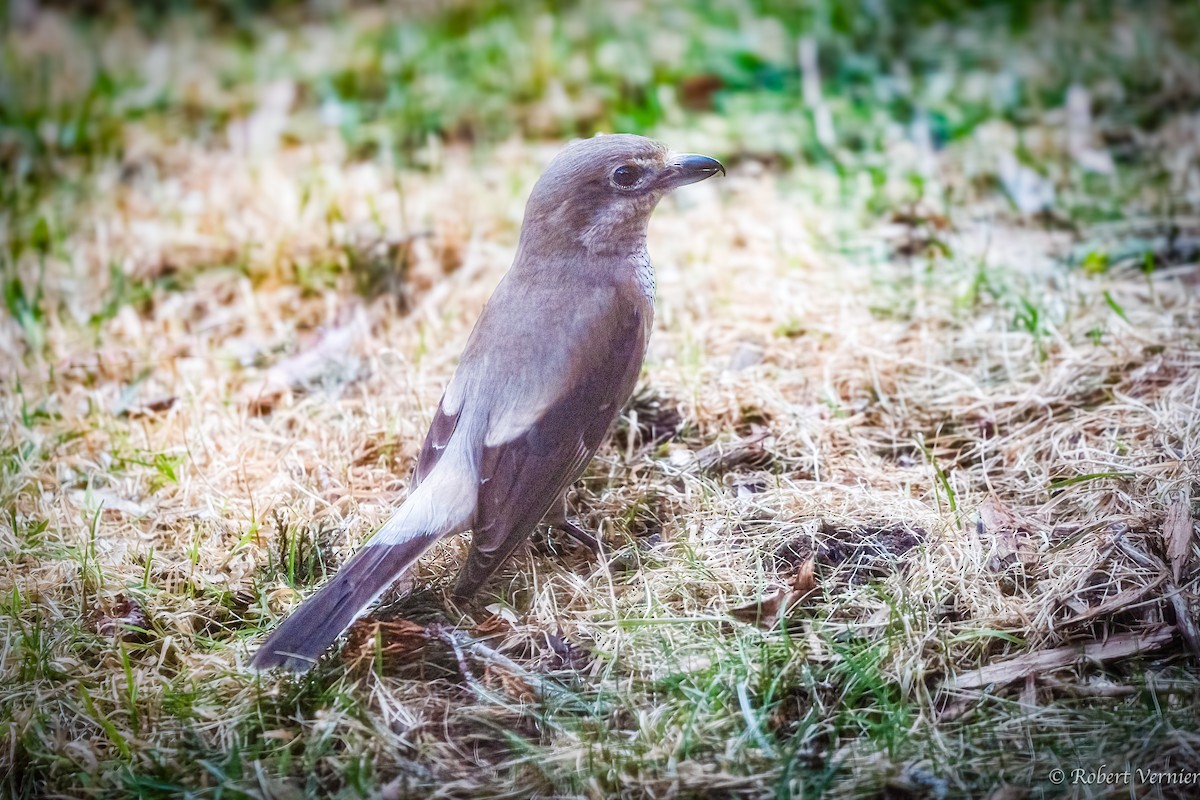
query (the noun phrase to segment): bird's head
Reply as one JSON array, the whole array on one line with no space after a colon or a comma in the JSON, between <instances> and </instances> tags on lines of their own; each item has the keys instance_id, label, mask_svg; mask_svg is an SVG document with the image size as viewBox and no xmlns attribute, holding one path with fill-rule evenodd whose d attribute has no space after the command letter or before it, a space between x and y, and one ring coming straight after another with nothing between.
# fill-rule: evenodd
<instances>
[{"instance_id":1,"label":"bird's head","mask_svg":"<svg viewBox=\"0 0 1200 800\"><path fill-rule=\"evenodd\" d=\"M536 183L528 201L521 236L522 249L544 253L575 252L581 248L594 253L627 254L643 249L649 216L661 198L671 190L725 172L719 161L702 155L672 153L664 145L644 137L627 134L615 134L574 141L558 154Z\"/></svg>"}]
</instances>

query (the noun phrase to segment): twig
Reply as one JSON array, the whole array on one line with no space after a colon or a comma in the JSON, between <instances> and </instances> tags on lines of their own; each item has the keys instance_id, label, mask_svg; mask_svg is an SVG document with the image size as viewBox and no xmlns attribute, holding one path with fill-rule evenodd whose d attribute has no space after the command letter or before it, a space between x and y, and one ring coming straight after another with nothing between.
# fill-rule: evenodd
<instances>
[{"instance_id":1,"label":"twig","mask_svg":"<svg viewBox=\"0 0 1200 800\"><path fill-rule=\"evenodd\" d=\"M466 662L466 653L488 664L499 668L519 679L526 684L534 696L539 700L548 695L564 695L565 691L526 669L511 659L488 646L471 638L465 634L449 628L431 625L427 630L433 635L445 642L453 651L461 672L467 680L474 688L487 691L473 674Z\"/></svg>"},{"instance_id":2,"label":"twig","mask_svg":"<svg viewBox=\"0 0 1200 800\"><path fill-rule=\"evenodd\" d=\"M1005 684L1068 666L1080 659L1096 662L1114 661L1158 649L1172 641L1177 633L1176 626L1162 626L1146 632L1129 633L1111 637L1106 640L1096 640L1079 645L1070 645L1048 650L1029 653L952 677L946 684L947 689L975 689L994 684Z\"/></svg>"}]
</instances>

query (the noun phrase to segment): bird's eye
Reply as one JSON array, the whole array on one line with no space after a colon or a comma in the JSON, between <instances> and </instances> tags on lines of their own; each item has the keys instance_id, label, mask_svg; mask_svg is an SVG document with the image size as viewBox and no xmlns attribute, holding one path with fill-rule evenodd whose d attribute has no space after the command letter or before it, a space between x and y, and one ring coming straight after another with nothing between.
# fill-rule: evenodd
<instances>
[{"instance_id":1,"label":"bird's eye","mask_svg":"<svg viewBox=\"0 0 1200 800\"><path fill-rule=\"evenodd\" d=\"M641 171L638 167L631 165L623 165L616 168L613 173L612 178L613 182L618 186L624 188L628 188L634 186L639 180L641 176Z\"/></svg>"}]
</instances>

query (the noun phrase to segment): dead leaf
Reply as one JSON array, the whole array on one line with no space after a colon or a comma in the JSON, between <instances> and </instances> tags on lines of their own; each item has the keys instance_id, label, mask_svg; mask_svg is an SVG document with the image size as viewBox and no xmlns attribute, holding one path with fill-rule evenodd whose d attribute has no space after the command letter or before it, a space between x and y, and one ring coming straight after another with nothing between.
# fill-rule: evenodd
<instances>
[{"instance_id":1,"label":"dead leaf","mask_svg":"<svg viewBox=\"0 0 1200 800\"><path fill-rule=\"evenodd\" d=\"M513 698L523 702L532 702L538 699L539 693L537 686L531 681L526 679L526 675L514 673L502 666L498 666L490 662L485 662L482 677L482 683L490 688L497 690Z\"/></svg>"},{"instance_id":2,"label":"dead leaf","mask_svg":"<svg viewBox=\"0 0 1200 800\"><path fill-rule=\"evenodd\" d=\"M778 622L792 594L790 590L780 587L769 594L752 603L737 607L729 610L728 614L739 621L766 629L773 628Z\"/></svg>"},{"instance_id":3,"label":"dead leaf","mask_svg":"<svg viewBox=\"0 0 1200 800\"><path fill-rule=\"evenodd\" d=\"M965 700L961 699L948 703L937 715L938 722L950 722L957 721L964 718L969 714L976 709L979 704L976 699Z\"/></svg>"},{"instance_id":4,"label":"dead leaf","mask_svg":"<svg viewBox=\"0 0 1200 800\"><path fill-rule=\"evenodd\" d=\"M124 594L119 594L108 609L96 608L89 617L89 627L97 634L127 641L143 640L148 634L150 625L148 616L139 603Z\"/></svg>"},{"instance_id":5,"label":"dead leaf","mask_svg":"<svg viewBox=\"0 0 1200 800\"><path fill-rule=\"evenodd\" d=\"M1171 642L1178 632L1175 626L1166 625L1147 631L1117 635L1108 638L1041 651L1031 652L951 677L946 684L947 689L978 689L992 684L1003 685L1069 666L1080 660L1104 663L1119 660L1158 649Z\"/></svg>"},{"instance_id":6,"label":"dead leaf","mask_svg":"<svg viewBox=\"0 0 1200 800\"><path fill-rule=\"evenodd\" d=\"M399 775L379 788L379 800L405 800L409 798L422 795L420 789L436 783L437 779L424 765L396 754L392 754L389 761L401 771Z\"/></svg>"},{"instance_id":7,"label":"dead leaf","mask_svg":"<svg viewBox=\"0 0 1200 800\"><path fill-rule=\"evenodd\" d=\"M114 490L107 488L94 488L87 491L83 490L73 490L68 493L68 497L73 505L80 509L97 508L101 509L106 513L119 513L137 519L143 518L151 514L155 510L154 505L141 503L121 497Z\"/></svg>"},{"instance_id":8,"label":"dead leaf","mask_svg":"<svg viewBox=\"0 0 1200 800\"><path fill-rule=\"evenodd\" d=\"M1078 84L1072 84L1068 90L1066 100L1068 150L1078 166L1087 171L1105 175L1113 175L1115 167L1112 157L1109 152L1094 145L1095 136L1091 110L1091 97L1087 89Z\"/></svg>"},{"instance_id":9,"label":"dead leaf","mask_svg":"<svg viewBox=\"0 0 1200 800\"><path fill-rule=\"evenodd\" d=\"M513 625L511 621L499 615L493 614L486 619L481 623L472 628L472 633L475 638L480 639L488 639L504 635L513 631Z\"/></svg>"},{"instance_id":10,"label":"dead leaf","mask_svg":"<svg viewBox=\"0 0 1200 800\"><path fill-rule=\"evenodd\" d=\"M1038 551L1026 531L1006 529L997 532L995 554L990 564L991 568L996 571L1003 571L1019 563L1024 571L1038 564Z\"/></svg>"},{"instance_id":11,"label":"dead leaf","mask_svg":"<svg viewBox=\"0 0 1200 800\"><path fill-rule=\"evenodd\" d=\"M1104 679L1092 680L1083 682L1074 680L1062 680L1049 675L1038 678L1042 683L1053 690L1078 697L1123 697L1136 694L1140 691L1138 687L1126 684L1120 684Z\"/></svg>"},{"instance_id":12,"label":"dead leaf","mask_svg":"<svg viewBox=\"0 0 1200 800\"><path fill-rule=\"evenodd\" d=\"M380 621L367 617L357 621L349 628L347 644L343 652L343 659L351 666L372 663L377 657L385 664L396 667L419 661L424 657L429 640L425 626L403 619Z\"/></svg>"},{"instance_id":13,"label":"dead leaf","mask_svg":"<svg viewBox=\"0 0 1200 800\"><path fill-rule=\"evenodd\" d=\"M388 436L387 432L380 430L363 433L361 446L352 458L352 463L356 466L364 466L373 464L382 460L389 465L394 464L402 450L402 444L397 440Z\"/></svg>"},{"instance_id":14,"label":"dead leaf","mask_svg":"<svg viewBox=\"0 0 1200 800\"><path fill-rule=\"evenodd\" d=\"M742 341L738 346L729 361L727 369L732 372L739 372L762 363L764 356L764 349L760 343L751 341Z\"/></svg>"},{"instance_id":15,"label":"dead leaf","mask_svg":"<svg viewBox=\"0 0 1200 800\"><path fill-rule=\"evenodd\" d=\"M994 531L1005 528L1015 529L1020 526L1018 520L1008 507L1002 503L998 497L991 495L979 508L980 519L985 529Z\"/></svg>"},{"instance_id":16,"label":"dead leaf","mask_svg":"<svg viewBox=\"0 0 1200 800\"><path fill-rule=\"evenodd\" d=\"M339 371L346 371L349 364L351 351L359 340L367 335L369 327L361 307L355 309L348 321L325 331L311 344L271 367L263 378L244 387L242 396L256 414L269 414L287 393L314 383L323 376Z\"/></svg>"},{"instance_id":17,"label":"dead leaf","mask_svg":"<svg viewBox=\"0 0 1200 800\"><path fill-rule=\"evenodd\" d=\"M534 700L550 695L561 696L562 690L554 682L543 680L541 676L531 671L507 656L483 643L449 627L440 625L430 625L426 630L429 636L444 642L452 649L460 673L472 686L480 682L473 675L467 660L468 655L485 665L482 683L499 688L506 693L524 700Z\"/></svg>"},{"instance_id":18,"label":"dead leaf","mask_svg":"<svg viewBox=\"0 0 1200 800\"><path fill-rule=\"evenodd\" d=\"M120 412L119 416L124 416L133 419L145 418L155 416L173 407L178 398L175 396L167 396L158 399L152 400L142 404L130 407Z\"/></svg>"},{"instance_id":19,"label":"dead leaf","mask_svg":"<svg viewBox=\"0 0 1200 800\"><path fill-rule=\"evenodd\" d=\"M904 569L909 560L904 557L927 538L925 531L919 527L905 522L891 522L857 525L838 525L822 519L817 533L819 546L814 555L817 563L838 568L839 577L853 584L861 584L873 578Z\"/></svg>"},{"instance_id":20,"label":"dead leaf","mask_svg":"<svg viewBox=\"0 0 1200 800\"><path fill-rule=\"evenodd\" d=\"M1186 492L1181 492L1169 506L1163 529L1163 535L1165 539L1173 578L1176 584L1180 582L1190 554L1194 531L1194 524L1190 514L1190 505Z\"/></svg>"},{"instance_id":21,"label":"dead leaf","mask_svg":"<svg viewBox=\"0 0 1200 800\"><path fill-rule=\"evenodd\" d=\"M1037 700L1037 677L1033 674L1025 675L1025 681L1019 697L1019 704L1030 714L1036 713L1038 705Z\"/></svg>"},{"instance_id":22,"label":"dead leaf","mask_svg":"<svg viewBox=\"0 0 1200 800\"><path fill-rule=\"evenodd\" d=\"M816 589L814 557L810 557L801 564L790 586L779 588L755 602L732 609L728 612L734 619L766 629L774 628L786 612L797 603L811 595Z\"/></svg>"},{"instance_id":23,"label":"dead leaf","mask_svg":"<svg viewBox=\"0 0 1200 800\"><path fill-rule=\"evenodd\" d=\"M979 507L979 533L989 532L994 538L993 555L989 563L989 568L997 572L1006 571L1019 563L1023 571L1036 566L1039 560L1038 550L1034 544L1026 527L994 494Z\"/></svg>"},{"instance_id":24,"label":"dead leaf","mask_svg":"<svg viewBox=\"0 0 1200 800\"><path fill-rule=\"evenodd\" d=\"M685 77L679 84L679 94L681 103L686 109L698 111L712 110L714 106L714 95L724 87L724 81L717 75L705 73Z\"/></svg>"},{"instance_id":25,"label":"dead leaf","mask_svg":"<svg viewBox=\"0 0 1200 800\"><path fill-rule=\"evenodd\" d=\"M257 108L246 117L230 121L226 128L231 149L243 155L268 153L276 149L287 125L289 113L297 95L296 84L289 80L277 80L262 87Z\"/></svg>"},{"instance_id":26,"label":"dead leaf","mask_svg":"<svg viewBox=\"0 0 1200 800\"><path fill-rule=\"evenodd\" d=\"M810 556L799 567L793 580L792 587L793 592L798 594L800 599L805 598L817 588L817 584L815 576L815 559Z\"/></svg>"}]
</instances>

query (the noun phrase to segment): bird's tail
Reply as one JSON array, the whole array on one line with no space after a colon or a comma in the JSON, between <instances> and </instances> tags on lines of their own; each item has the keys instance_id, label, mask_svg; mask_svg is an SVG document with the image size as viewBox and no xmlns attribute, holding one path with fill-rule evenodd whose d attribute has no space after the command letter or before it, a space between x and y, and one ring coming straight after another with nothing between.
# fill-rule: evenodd
<instances>
[{"instance_id":1,"label":"bird's tail","mask_svg":"<svg viewBox=\"0 0 1200 800\"><path fill-rule=\"evenodd\" d=\"M447 469L435 469L412 493L401 507L380 529L372 539L343 566L335 577L298 607L267 639L253 658L250 666L260 670L281 667L297 672L307 671L336 639L360 614L434 543L445 536L466 530L474 510L474 499L466 489L469 483L447 465Z\"/></svg>"}]
</instances>

